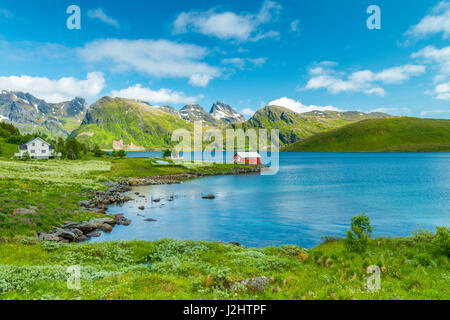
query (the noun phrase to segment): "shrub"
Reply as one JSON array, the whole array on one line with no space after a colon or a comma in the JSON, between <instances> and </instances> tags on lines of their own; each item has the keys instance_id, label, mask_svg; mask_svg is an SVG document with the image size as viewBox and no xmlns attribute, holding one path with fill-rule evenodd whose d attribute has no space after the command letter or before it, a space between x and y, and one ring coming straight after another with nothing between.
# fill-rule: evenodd
<instances>
[{"instance_id":1,"label":"shrub","mask_svg":"<svg viewBox=\"0 0 450 320\"><path fill-rule=\"evenodd\" d=\"M120 150L117 152L117 156L122 159L126 157L126 152L124 150Z\"/></svg>"},{"instance_id":2,"label":"shrub","mask_svg":"<svg viewBox=\"0 0 450 320\"><path fill-rule=\"evenodd\" d=\"M363 252L367 249L373 229L370 223L370 218L364 214L356 216L351 219L351 229L347 231L347 236L345 240L346 247L351 251L356 252Z\"/></svg>"},{"instance_id":3,"label":"shrub","mask_svg":"<svg viewBox=\"0 0 450 320\"><path fill-rule=\"evenodd\" d=\"M31 158L28 152L26 152L22 155L21 160L24 161L29 161Z\"/></svg>"},{"instance_id":4,"label":"shrub","mask_svg":"<svg viewBox=\"0 0 450 320\"><path fill-rule=\"evenodd\" d=\"M105 154L105 152L100 149L98 145L95 145L93 151L94 157L103 157Z\"/></svg>"},{"instance_id":5,"label":"shrub","mask_svg":"<svg viewBox=\"0 0 450 320\"><path fill-rule=\"evenodd\" d=\"M164 152L163 157L166 158L171 157L171 151L168 149L164 150Z\"/></svg>"},{"instance_id":6,"label":"shrub","mask_svg":"<svg viewBox=\"0 0 450 320\"><path fill-rule=\"evenodd\" d=\"M434 246L438 252L439 253L447 256L450 257L450 228L446 227L437 227L436 234L432 242Z\"/></svg>"},{"instance_id":7,"label":"shrub","mask_svg":"<svg viewBox=\"0 0 450 320\"><path fill-rule=\"evenodd\" d=\"M15 135L20 136L20 133L18 129L11 124L0 121L0 137L6 138Z\"/></svg>"},{"instance_id":8,"label":"shrub","mask_svg":"<svg viewBox=\"0 0 450 320\"><path fill-rule=\"evenodd\" d=\"M427 230L417 229L413 234L413 240L416 242L428 242L432 240L433 240L434 236L432 233Z\"/></svg>"}]
</instances>

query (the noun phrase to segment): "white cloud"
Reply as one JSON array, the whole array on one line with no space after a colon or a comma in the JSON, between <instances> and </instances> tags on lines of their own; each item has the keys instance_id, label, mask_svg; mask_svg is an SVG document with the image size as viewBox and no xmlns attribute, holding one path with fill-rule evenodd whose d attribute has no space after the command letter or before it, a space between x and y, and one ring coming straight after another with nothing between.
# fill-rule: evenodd
<instances>
[{"instance_id":1,"label":"white cloud","mask_svg":"<svg viewBox=\"0 0 450 320\"><path fill-rule=\"evenodd\" d=\"M384 89L380 87L375 87L364 91L364 93L368 94L369 95L374 94L382 97L386 95L386 93Z\"/></svg>"},{"instance_id":2,"label":"white cloud","mask_svg":"<svg viewBox=\"0 0 450 320\"><path fill-rule=\"evenodd\" d=\"M70 100L76 97L91 98L96 98L105 86L105 80L103 74L98 72L92 72L87 74L87 79L81 80L70 77L66 77L55 80L52 80L45 77L34 77L25 75L19 76L4 76L0 77L0 88L12 91L21 91L29 93L37 97L45 100L49 102L60 102Z\"/></svg>"},{"instance_id":3,"label":"white cloud","mask_svg":"<svg viewBox=\"0 0 450 320\"><path fill-rule=\"evenodd\" d=\"M263 57L259 58L255 58L255 59L248 58L247 60L251 63L256 67L260 67L266 63L268 59L269 58Z\"/></svg>"},{"instance_id":4,"label":"white cloud","mask_svg":"<svg viewBox=\"0 0 450 320\"><path fill-rule=\"evenodd\" d=\"M88 43L82 48L78 50L79 54L85 61L93 63L98 63L102 62L116 71L126 71L132 69L145 73L152 76L163 78L188 78L191 85L205 86L214 78L221 74L219 68L209 65L202 61L206 56L208 52L205 48L190 44L178 43L166 40L133 40L106 39L95 41Z\"/></svg>"},{"instance_id":5,"label":"white cloud","mask_svg":"<svg viewBox=\"0 0 450 320\"><path fill-rule=\"evenodd\" d=\"M439 114L450 114L450 109L446 110L440 109L436 110L432 110L424 111L420 113L422 115L420 116L425 116Z\"/></svg>"},{"instance_id":6,"label":"white cloud","mask_svg":"<svg viewBox=\"0 0 450 320\"><path fill-rule=\"evenodd\" d=\"M433 95L435 99L442 100L450 100L450 82L446 82L450 77L450 46L439 49L433 46L428 46L423 49L417 52L412 55L413 58L419 58L423 59L425 63L431 64L434 69L437 69L437 74L434 78L434 82L437 84L433 90L426 91L427 94Z\"/></svg>"},{"instance_id":7,"label":"white cloud","mask_svg":"<svg viewBox=\"0 0 450 320\"><path fill-rule=\"evenodd\" d=\"M101 8L96 8L98 9L92 9L88 10L87 14L89 18L97 19L118 29L120 28L118 21L107 15L106 14Z\"/></svg>"},{"instance_id":8,"label":"white cloud","mask_svg":"<svg viewBox=\"0 0 450 320\"><path fill-rule=\"evenodd\" d=\"M245 116L250 117L252 117L255 113L256 111L250 108L245 108L243 109L242 109L240 113Z\"/></svg>"},{"instance_id":9,"label":"white cloud","mask_svg":"<svg viewBox=\"0 0 450 320\"><path fill-rule=\"evenodd\" d=\"M248 69L250 69L254 67L260 67L263 65L267 62L268 58L263 57L259 58L242 58L236 57L234 58L227 58L222 60L222 64L226 65L230 65L241 70Z\"/></svg>"},{"instance_id":10,"label":"white cloud","mask_svg":"<svg viewBox=\"0 0 450 320\"><path fill-rule=\"evenodd\" d=\"M140 84L124 89L111 91L111 95L114 97L118 97L131 99L136 100L143 101L156 104L163 103L181 103L190 104L194 103L203 98L203 96L191 97L186 96L183 92L178 92L168 89L153 90L149 88L144 87Z\"/></svg>"},{"instance_id":11,"label":"white cloud","mask_svg":"<svg viewBox=\"0 0 450 320\"><path fill-rule=\"evenodd\" d=\"M438 66L440 74L444 76L450 76L450 46L445 47L438 49L433 46L428 46L413 54L412 53L412 58L421 58L427 63L433 64Z\"/></svg>"},{"instance_id":12,"label":"white cloud","mask_svg":"<svg viewBox=\"0 0 450 320\"><path fill-rule=\"evenodd\" d=\"M430 14L426 15L418 24L413 26L408 30L406 34L419 38L427 36L432 34L443 33L443 36L446 40L450 35L450 2L446 1L442 1L431 10Z\"/></svg>"},{"instance_id":13,"label":"white cloud","mask_svg":"<svg viewBox=\"0 0 450 320\"><path fill-rule=\"evenodd\" d=\"M261 26L270 22L276 17L281 9L280 5L273 1L266 0L258 13L254 14L243 13L239 14L230 11L217 13L215 8L204 12L183 12L179 14L175 21L173 30L175 34L185 33L191 31L207 35L216 37L223 40L233 40L241 42L251 40L256 41L270 37L278 37L279 33L275 31L262 32L260 29Z\"/></svg>"},{"instance_id":14,"label":"white cloud","mask_svg":"<svg viewBox=\"0 0 450 320\"><path fill-rule=\"evenodd\" d=\"M211 75L205 74L201 74L195 73L197 74L193 74L189 79L189 84L200 87L206 87L213 77Z\"/></svg>"},{"instance_id":15,"label":"white cloud","mask_svg":"<svg viewBox=\"0 0 450 320\"><path fill-rule=\"evenodd\" d=\"M426 93L434 96L435 99L440 100L450 100L450 82L446 83L441 83L435 86L435 88L431 91L427 91Z\"/></svg>"},{"instance_id":16,"label":"white cloud","mask_svg":"<svg viewBox=\"0 0 450 320\"><path fill-rule=\"evenodd\" d=\"M377 83L390 84L397 84L409 80L410 78L424 73L427 67L423 65L406 65L389 68L377 73L369 70L356 71L351 73L337 72L333 68L336 64L333 62L323 62L309 69L310 78L305 87L298 90L309 90L326 89L331 93L336 94L342 92L359 92L370 95L386 96L385 89L375 84Z\"/></svg>"},{"instance_id":17,"label":"white cloud","mask_svg":"<svg viewBox=\"0 0 450 320\"><path fill-rule=\"evenodd\" d=\"M407 115L411 113L411 109L407 107L397 107L393 108L379 108L369 111L372 112L377 112L386 113L386 114L402 116Z\"/></svg>"},{"instance_id":18,"label":"white cloud","mask_svg":"<svg viewBox=\"0 0 450 320\"><path fill-rule=\"evenodd\" d=\"M285 97L281 98L270 102L269 105L272 105L284 107L289 109L298 113L303 113L313 111L341 111L335 107L331 105L327 106L305 105L299 101Z\"/></svg>"},{"instance_id":19,"label":"white cloud","mask_svg":"<svg viewBox=\"0 0 450 320\"><path fill-rule=\"evenodd\" d=\"M386 69L379 73L375 74L373 79L376 81L380 81L384 83L391 84L401 83L410 79L411 77L422 74L426 71L426 67L422 65L412 65L409 64L405 65Z\"/></svg>"}]
</instances>

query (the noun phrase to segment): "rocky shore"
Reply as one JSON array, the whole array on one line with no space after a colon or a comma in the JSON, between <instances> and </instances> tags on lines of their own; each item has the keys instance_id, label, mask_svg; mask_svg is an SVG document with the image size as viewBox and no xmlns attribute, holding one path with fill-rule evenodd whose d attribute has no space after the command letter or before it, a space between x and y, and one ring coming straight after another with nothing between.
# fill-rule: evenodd
<instances>
[{"instance_id":1,"label":"rocky shore","mask_svg":"<svg viewBox=\"0 0 450 320\"><path fill-rule=\"evenodd\" d=\"M86 190L84 194L92 200L84 200L79 202L80 207L84 210L105 215L110 205L120 205L134 199L123 194L132 190L132 187L139 186L170 184L179 184L186 180L201 177L216 175L233 175L257 173L261 172L261 167L237 167L233 168L232 172L214 173L209 174L199 173L193 173L170 175L156 176L141 178L125 178L117 182L108 181L106 184L108 191L98 191ZM38 238L43 241L74 242L82 242L87 240L92 237L99 237L102 232L110 233L115 225L130 225L132 221L127 219L122 214L118 214L103 218L93 219L88 221L78 222L67 221L62 225L47 233L43 232L38 233Z\"/></svg>"}]
</instances>

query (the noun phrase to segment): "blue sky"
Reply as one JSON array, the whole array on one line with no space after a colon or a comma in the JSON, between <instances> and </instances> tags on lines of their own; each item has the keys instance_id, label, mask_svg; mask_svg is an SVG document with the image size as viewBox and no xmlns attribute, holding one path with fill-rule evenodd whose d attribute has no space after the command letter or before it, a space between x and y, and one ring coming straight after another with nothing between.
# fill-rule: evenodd
<instances>
[{"instance_id":1,"label":"blue sky","mask_svg":"<svg viewBox=\"0 0 450 320\"><path fill-rule=\"evenodd\" d=\"M26 91L50 101L59 101L83 95L90 103L106 94L144 100L156 105L168 104L179 108L188 103L198 103L208 110L215 101L224 101L249 116L258 109L272 102L302 112L314 109L329 109L371 111L382 111L397 115L450 118L450 1L315 0L201 1L141 1L49 0L39 1L3 0L0 4L0 89ZM66 25L69 5L77 5L81 10L81 30L69 30ZM381 29L369 30L366 22L370 15L366 11L370 5L378 5L381 11Z\"/></svg>"}]
</instances>

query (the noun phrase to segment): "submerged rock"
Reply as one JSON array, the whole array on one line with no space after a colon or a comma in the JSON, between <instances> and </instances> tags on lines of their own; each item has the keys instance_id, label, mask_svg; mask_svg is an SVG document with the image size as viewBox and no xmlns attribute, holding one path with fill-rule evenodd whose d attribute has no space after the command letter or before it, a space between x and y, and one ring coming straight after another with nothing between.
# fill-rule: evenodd
<instances>
[{"instance_id":1,"label":"submerged rock","mask_svg":"<svg viewBox=\"0 0 450 320\"><path fill-rule=\"evenodd\" d=\"M126 220L123 214L116 214L115 216L115 220L116 224L120 225Z\"/></svg>"}]
</instances>

